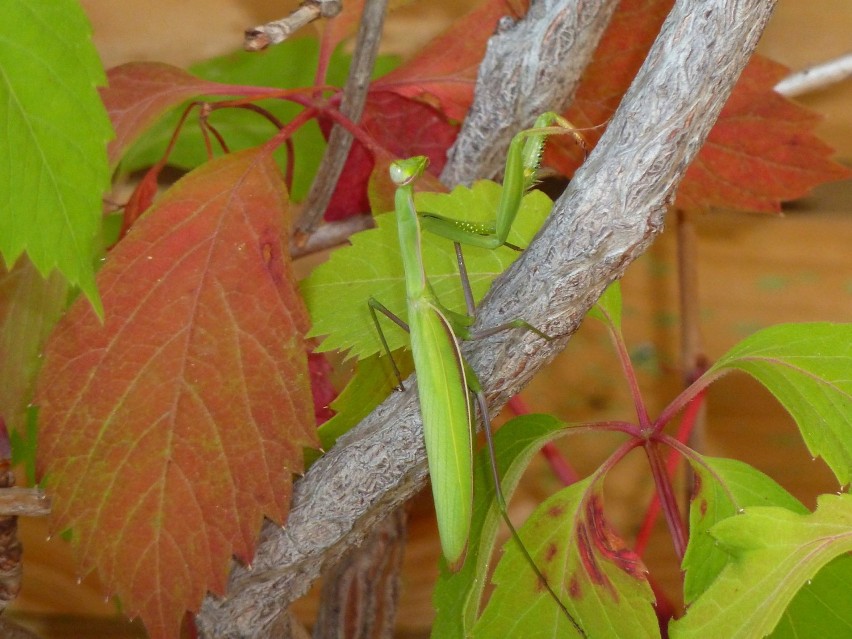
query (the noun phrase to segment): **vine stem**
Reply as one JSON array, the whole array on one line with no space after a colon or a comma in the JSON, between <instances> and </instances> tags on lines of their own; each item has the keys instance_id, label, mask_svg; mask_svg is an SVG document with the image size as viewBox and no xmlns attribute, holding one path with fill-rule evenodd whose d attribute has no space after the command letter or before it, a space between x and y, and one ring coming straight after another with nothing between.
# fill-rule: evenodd
<instances>
[{"instance_id":1,"label":"vine stem","mask_svg":"<svg viewBox=\"0 0 852 639\"><path fill-rule=\"evenodd\" d=\"M551 441L542 446L540 453L544 456L554 475L565 487L575 483L580 479L579 475L570 463L560 451ZM527 404L520 395L515 395L509 400L507 404L510 410L516 415L525 415L531 412Z\"/></svg>"},{"instance_id":2,"label":"vine stem","mask_svg":"<svg viewBox=\"0 0 852 639\"><path fill-rule=\"evenodd\" d=\"M672 539L675 551L679 561L682 561L685 553L687 536L683 520L680 515L671 480L663 462L658 443L655 439L648 439L643 446L649 462L660 505L666 520Z\"/></svg>"},{"instance_id":3,"label":"vine stem","mask_svg":"<svg viewBox=\"0 0 852 639\"><path fill-rule=\"evenodd\" d=\"M659 496L656 491L647 510L634 544L634 549L638 555L642 556L647 546L661 509ZM701 391L688 405L675 437L677 441L685 444L689 439L695 423L697 415L704 403L705 392ZM682 457L678 450L671 450L668 455L666 463L666 471L669 477L672 478Z\"/></svg>"},{"instance_id":4,"label":"vine stem","mask_svg":"<svg viewBox=\"0 0 852 639\"><path fill-rule=\"evenodd\" d=\"M366 102L372 72L378 51L388 0L367 0L359 27L355 50L340 107L341 114L354 123L360 121ZM344 128L335 123L330 134L327 147L311 189L304 202L301 217L295 228L295 245L306 243L308 237L319 225L333 194L352 145L353 136Z\"/></svg>"}]
</instances>

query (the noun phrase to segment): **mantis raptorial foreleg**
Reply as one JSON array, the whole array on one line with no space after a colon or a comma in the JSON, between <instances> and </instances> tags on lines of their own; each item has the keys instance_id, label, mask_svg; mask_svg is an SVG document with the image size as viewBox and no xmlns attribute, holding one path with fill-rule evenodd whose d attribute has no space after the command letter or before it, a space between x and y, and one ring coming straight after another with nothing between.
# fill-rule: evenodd
<instances>
[{"instance_id":1,"label":"mantis raptorial foreleg","mask_svg":"<svg viewBox=\"0 0 852 639\"><path fill-rule=\"evenodd\" d=\"M576 128L556 113L547 112L537 118L533 128L522 131L515 135L509 147L504 172L503 188L493 224L484 224L452 219L426 212L420 214L422 227L426 230L456 242L491 249L506 245L518 249L506 241L518 212L523 196L535 182L542 152L547 135L571 135L582 149L586 149L585 140Z\"/></svg>"},{"instance_id":2,"label":"mantis raptorial foreleg","mask_svg":"<svg viewBox=\"0 0 852 639\"><path fill-rule=\"evenodd\" d=\"M412 352L418 383L418 393L442 551L451 569L458 569L464 560L471 524L473 492L473 416L471 392L475 397L486 426L490 457L499 508L513 535L539 579L581 636L586 636L536 565L509 519L496 465L485 397L474 372L463 360L458 340L468 337L471 317L449 311L440 304L427 279L421 255L420 226L413 200L413 183L425 168L427 161L423 156L391 163L391 176L396 185L395 205L401 255L403 264ZM387 342L380 328L377 312L382 313L403 328L407 325L377 301L370 299L370 311L387 351ZM472 297L467 295L470 315L473 309Z\"/></svg>"}]
</instances>

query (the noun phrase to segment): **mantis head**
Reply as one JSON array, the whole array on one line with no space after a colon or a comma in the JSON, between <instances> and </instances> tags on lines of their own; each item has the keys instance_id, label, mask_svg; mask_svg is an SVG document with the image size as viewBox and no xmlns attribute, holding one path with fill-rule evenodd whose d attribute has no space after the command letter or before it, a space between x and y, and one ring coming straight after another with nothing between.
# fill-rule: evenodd
<instances>
[{"instance_id":1,"label":"mantis head","mask_svg":"<svg viewBox=\"0 0 852 639\"><path fill-rule=\"evenodd\" d=\"M398 186L404 186L410 184L420 176L425 170L428 164L428 158L424 156L415 156L410 158L395 161L390 164L390 176L393 182Z\"/></svg>"}]
</instances>

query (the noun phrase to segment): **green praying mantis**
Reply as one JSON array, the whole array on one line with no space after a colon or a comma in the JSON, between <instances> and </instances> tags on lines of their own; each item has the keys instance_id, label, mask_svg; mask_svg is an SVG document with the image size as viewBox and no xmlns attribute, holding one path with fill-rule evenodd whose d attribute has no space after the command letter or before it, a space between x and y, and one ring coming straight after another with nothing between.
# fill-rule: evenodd
<instances>
[{"instance_id":1,"label":"green praying mantis","mask_svg":"<svg viewBox=\"0 0 852 639\"><path fill-rule=\"evenodd\" d=\"M510 521L496 463L485 396L474 372L462 357L458 340L470 339L474 308L469 286L465 286L468 314L455 313L441 304L431 287L424 268L421 252L421 228L454 241L463 285L466 278L459 242L492 249L505 245L524 193L532 186L545 140L548 134L572 134L584 147L582 136L565 120L552 112L538 117L534 128L519 132L512 140L507 156L503 187L494 225L472 224L431 214L418 215L413 200L413 184L426 168L427 158L420 156L392 162L389 173L396 186L395 205L406 292L408 315L407 325L375 299L369 301L370 312L384 348L390 353L377 313L381 313L410 333L412 354L417 377L418 393L442 551L451 570L457 570L463 564L471 528L473 497L473 446L475 427L472 396L482 417L499 509L515 540L542 584L582 637L586 635L536 565ZM546 339L550 338L525 322L517 320L476 335L485 336L507 328L523 327ZM401 389L401 375L393 362Z\"/></svg>"}]
</instances>

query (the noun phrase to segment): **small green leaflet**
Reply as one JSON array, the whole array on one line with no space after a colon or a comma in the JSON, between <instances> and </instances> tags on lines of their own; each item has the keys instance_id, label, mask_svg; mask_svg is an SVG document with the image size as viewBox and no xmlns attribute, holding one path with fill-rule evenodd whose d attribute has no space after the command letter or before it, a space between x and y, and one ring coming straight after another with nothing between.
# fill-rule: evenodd
<instances>
[{"instance_id":1,"label":"small green leaflet","mask_svg":"<svg viewBox=\"0 0 852 639\"><path fill-rule=\"evenodd\" d=\"M696 455L689 460L695 473L695 490L690 506L690 537L683 563L685 573L684 588L684 599L688 606L706 590L728 562L729 556L718 545L708 531L716 524L737 514L739 509L756 506L773 506L782 507L799 514L807 514L807 509L796 499L769 477L745 463L737 460L707 457L700 457Z\"/></svg>"},{"instance_id":2,"label":"small green leaflet","mask_svg":"<svg viewBox=\"0 0 852 639\"><path fill-rule=\"evenodd\" d=\"M9 268L25 250L43 277L56 268L73 284L81 288L99 315L103 313L94 278L94 262L100 245L97 241L101 220L101 199L109 184L106 144L113 132L96 88L106 80L97 53L90 39L91 29L79 3L74 0L54 0L50 2L32 2L28 0L6 0L0 4L0 22L3 26L3 36L0 40L0 128L5 155L0 170L0 191L4 200L0 209L0 252Z\"/></svg>"},{"instance_id":3,"label":"small green leaflet","mask_svg":"<svg viewBox=\"0 0 852 639\"><path fill-rule=\"evenodd\" d=\"M588 316L599 320L616 332L621 332L622 303L622 299L619 280L610 284L592 308L588 311Z\"/></svg>"},{"instance_id":4,"label":"small green leaflet","mask_svg":"<svg viewBox=\"0 0 852 639\"><path fill-rule=\"evenodd\" d=\"M834 559L852 551L852 497L848 494L819 496L815 513L801 514L779 507L747 507L743 513L723 520L711 529L710 533L724 550L731 556L731 560L709 587L689 608L685 616L670 625L671 637L675 639L718 637L749 639L766 636L775 627L788 605L800 589L811 581L821 568Z\"/></svg>"},{"instance_id":5,"label":"small green leaflet","mask_svg":"<svg viewBox=\"0 0 852 639\"><path fill-rule=\"evenodd\" d=\"M359 423L377 406L385 399L398 383L396 379L390 362L386 356L375 355L358 362L355 372L344 389L329 406L337 413L318 428L321 449L326 452L335 444L338 438ZM393 353L394 361L399 368L404 379L414 370L410 354L399 352ZM314 449L305 449L306 467L320 457L320 452Z\"/></svg>"},{"instance_id":6,"label":"small green leaflet","mask_svg":"<svg viewBox=\"0 0 852 639\"><path fill-rule=\"evenodd\" d=\"M852 479L852 367L852 324L811 323L807 324L783 324L764 329L746 338L715 363L702 379L707 383L726 369L739 369L749 374L766 386L794 418L812 455L822 457L837 477L840 485L848 485Z\"/></svg>"},{"instance_id":7,"label":"small green leaflet","mask_svg":"<svg viewBox=\"0 0 852 639\"><path fill-rule=\"evenodd\" d=\"M313 321L311 336L329 335L319 346L319 351L340 350L360 359L383 351L368 309L367 300L373 296L403 320L407 318L405 289L394 213L376 216L377 228L353 235L350 239L352 245L337 251L302 283L301 290ZM427 211L461 219L492 222L502 187L492 181L482 180L470 187L458 186L449 194L428 193L416 194L415 203L419 211ZM451 241L423 232L423 258L428 278L442 304L454 311L464 312L464 305L457 265ZM463 247L474 298L478 301L484 296L494 279L520 255L517 251L504 247L494 250ZM524 246L528 244L552 208L552 201L542 193L534 191L525 196L509 241ZM385 333L392 351L408 344L408 337L403 331L390 329Z\"/></svg>"}]
</instances>

